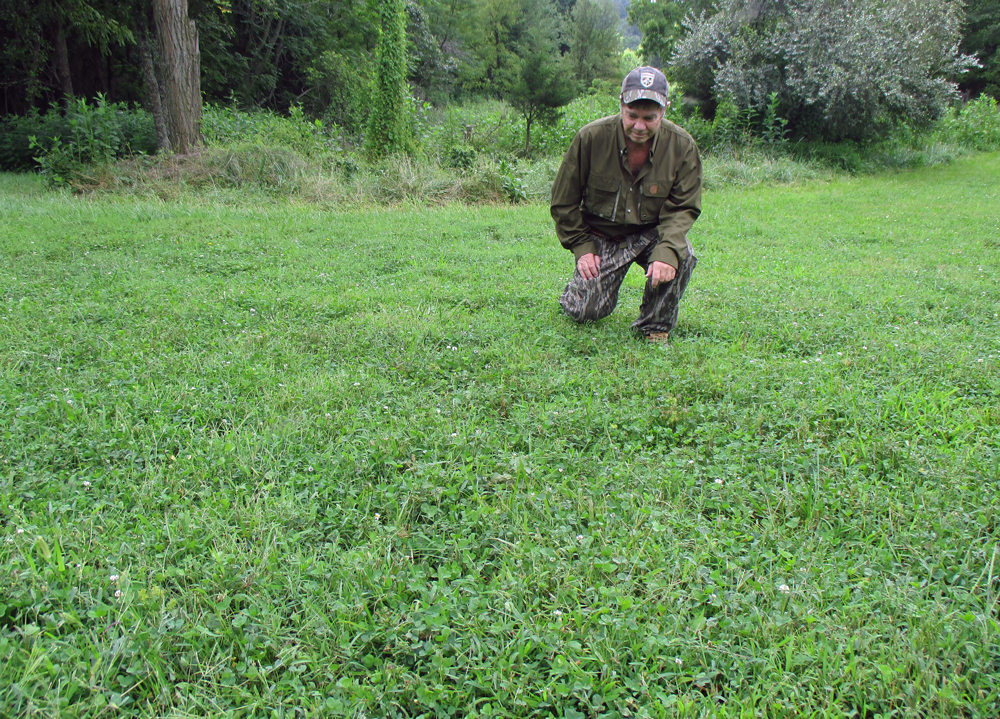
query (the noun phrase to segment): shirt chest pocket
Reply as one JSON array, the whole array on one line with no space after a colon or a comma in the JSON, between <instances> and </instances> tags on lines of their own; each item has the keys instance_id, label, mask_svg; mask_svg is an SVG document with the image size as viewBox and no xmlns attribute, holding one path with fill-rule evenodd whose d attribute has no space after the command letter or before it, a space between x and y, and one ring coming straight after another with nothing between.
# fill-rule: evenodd
<instances>
[{"instance_id":1,"label":"shirt chest pocket","mask_svg":"<svg viewBox=\"0 0 1000 719\"><path fill-rule=\"evenodd\" d=\"M672 182L655 179L647 179L642 182L639 206L639 217L642 222L653 223L658 221L660 212L664 203L669 195Z\"/></svg>"},{"instance_id":2,"label":"shirt chest pocket","mask_svg":"<svg viewBox=\"0 0 1000 719\"><path fill-rule=\"evenodd\" d=\"M621 177L592 173L588 179L584 206L591 213L599 217L614 221L620 197Z\"/></svg>"}]
</instances>

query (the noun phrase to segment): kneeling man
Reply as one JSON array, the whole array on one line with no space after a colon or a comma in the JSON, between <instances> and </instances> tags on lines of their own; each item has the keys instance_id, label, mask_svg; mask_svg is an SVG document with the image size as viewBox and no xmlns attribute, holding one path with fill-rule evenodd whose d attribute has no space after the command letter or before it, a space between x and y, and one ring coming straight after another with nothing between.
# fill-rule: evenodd
<instances>
[{"instance_id":1,"label":"kneeling man","mask_svg":"<svg viewBox=\"0 0 1000 719\"><path fill-rule=\"evenodd\" d=\"M630 72L622 82L620 113L585 125L575 136L556 177L552 191L551 212L561 244L575 254L576 269L559 302L568 315L578 322L598 320L610 314L616 306L620 286L633 262L645 269L647 280L638 318L632 327L652 341L664 341L677 323L678 305L697 261L686 234L701 212L702 167L697 146L689 134L663 117L669 99L666 77L654 67L640 67Z\"/></svg>"}]
</instances>

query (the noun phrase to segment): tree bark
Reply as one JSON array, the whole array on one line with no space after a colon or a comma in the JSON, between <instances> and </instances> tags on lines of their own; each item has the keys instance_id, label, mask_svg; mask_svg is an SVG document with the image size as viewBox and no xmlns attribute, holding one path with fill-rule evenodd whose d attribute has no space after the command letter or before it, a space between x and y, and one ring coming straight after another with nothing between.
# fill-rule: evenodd
<instances>
[{"instance_id":1,"label":"tree bark","mask_svg":"<svg viewBox=\"0 0 1000 719\"><path fill-rule=\"evenodd\" d=\"M58 20L56 25L56 29L54 46L56 70L64 97L64 106L68 108L71 100L74 95L71 76L65 32L62 21Z\"/></svg>"},{"instance_id":2,"label":"tree bark","mask_svg":"<svg viewBox=\"0 0 1000 719\"><path fill-rule=\"evenodd\" d=\"M160 152L170 151L171 145L162 103L162 91L156 74L151 51L146 33L143 29L137 35L137 44L140 55L141 68L150 106L150 111L153 116L157 140L157 147Z\"/></svg>"},{"instance_id":3,"label":"tree bark","mask_svg":"<svg viewBox=\"0 0 1000 719\"><path fill-rule=\"evenodd\" d=\"M97 83L100 87L105 97L108 98L109 92L108 71L108 58L97 51L96 69L97 79Z\"/></svg>"},{"instance_id":4,"label":"tree bark","mask_svg":"<svg viewBox=\"0 0 1000 719\"><path fill-rule=\"evenodd\" d=\"M166 104L165 111L167 130L171 146L177 153L185 154L201 143L201 126L202 100L200 86L200 58L197 27L188 16L187 0L154 0L153 5L160 54L163 61L163 81Z\"/></svg>"}]
</instances>

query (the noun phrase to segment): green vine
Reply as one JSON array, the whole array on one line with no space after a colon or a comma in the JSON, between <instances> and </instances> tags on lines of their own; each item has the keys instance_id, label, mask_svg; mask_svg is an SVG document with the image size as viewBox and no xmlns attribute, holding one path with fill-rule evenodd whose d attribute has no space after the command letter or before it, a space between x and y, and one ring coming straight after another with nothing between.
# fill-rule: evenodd
<instances>
[{"instance_id":1,"label":"green vine","mask_svg":"<svg viewBox=\"0 0 1000 719\"><path fill-rule=\"evenodd\" d=\"M377 8L380 31L376 52L376 74L365 146L370 156L377 157L406 152L411 149L411 141L407 119L408 89L406 79L406 25L403 0L378 0Z\"/></svg>"}]
</instances>

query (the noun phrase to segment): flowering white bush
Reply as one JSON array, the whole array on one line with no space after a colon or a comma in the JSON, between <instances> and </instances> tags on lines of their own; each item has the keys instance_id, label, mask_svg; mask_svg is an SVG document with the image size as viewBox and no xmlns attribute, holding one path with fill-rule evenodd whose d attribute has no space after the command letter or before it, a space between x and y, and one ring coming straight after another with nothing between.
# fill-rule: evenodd
<instances>
[{"instance_id":1,"label":"flowering white bush","mask_svg":"<svg viewBox=\"0 0 1000 719\"><path fill-rule=\"evenodd\" d=\"M956 96L956 85L949 79L976 65L976 60L959 52L962 6L950 0L760 0L722 0L717 14L688 17L689 34L677 47L673 61L673 75L695 97L733 100L737 107L765 111L772 93L776 93L781 109L799 135L830 140L867 140L899 121L919 126L941 116Z\"/></svg>"}]
</instances>

